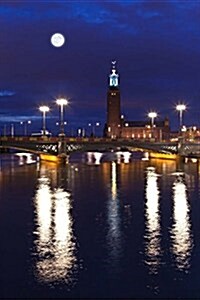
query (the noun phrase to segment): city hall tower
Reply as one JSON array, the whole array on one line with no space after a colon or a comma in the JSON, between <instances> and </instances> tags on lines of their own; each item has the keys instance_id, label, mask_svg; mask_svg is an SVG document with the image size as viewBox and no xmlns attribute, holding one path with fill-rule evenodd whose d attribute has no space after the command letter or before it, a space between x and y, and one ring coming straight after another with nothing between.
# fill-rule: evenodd
<instances>
[{"instance_id":1,"label":"city hall tower","mask_svg":"<svg viewBox=\"0 0 200 300\"><path fill-rule=\"evenodd\" d=\"M116 138L121 136L121 116L120 99L119 80L119 76L117 72L116 65L116 61L112 61L111 70L111 72L109 76L109 85L107 95L107 130L106 134L107 136L112 138Z\"/></svg>"}]
</instances>

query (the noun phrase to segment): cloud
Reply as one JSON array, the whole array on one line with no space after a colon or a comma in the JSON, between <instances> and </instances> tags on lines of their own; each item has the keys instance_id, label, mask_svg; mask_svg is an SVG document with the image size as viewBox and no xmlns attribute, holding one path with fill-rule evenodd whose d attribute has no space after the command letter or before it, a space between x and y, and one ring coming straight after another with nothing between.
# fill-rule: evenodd
<instances>
[{"instance_id":1,"label":"cloud","mask_svg":"<svg viewBox=\"0 0 200 300\"><path fill-rule=\"evenodd\" d=\"M44 102L49 105L60 93L73 98L68 116L79 122L84 122L92 116L96 119L99 115L104 122L106 115L106 96L108 85L108 76L110 69L110 63L113 58L117 60L120 77L121 101L125 111L127 103L127 109L133 119L139 115L143 116L143 109L140 104L135 111L135 103L142 101L143 107L162 107L164 111L171 105L170 101L182 98L186 98L198 110L200 106L197 95L199 95L200 61L200 35L199 37L200 23L199 13L200 3L173 1L44 1L27 1L9 2L3 1L0 7L0 62L0 81L2 87L7 87L0 91L0 97L13 96L11 101L2 101L2 109L17 115L37 114L38 105ZM66 38L66 43L59 49L55 49L50 43L50 36L56 32L62 32ZM10 86L16 92L10 91Z\"/></svg>"},{"instance_id":2,"label":"cloud","mask_svg":"<svg viewBox=\"0 0 200 300\"><path fill-rule=\"evenodd\" d=\"M0 90L0 97L4 97L11 96L15 95L15 92L7 90Z\"/></svg>"}]
</instances>

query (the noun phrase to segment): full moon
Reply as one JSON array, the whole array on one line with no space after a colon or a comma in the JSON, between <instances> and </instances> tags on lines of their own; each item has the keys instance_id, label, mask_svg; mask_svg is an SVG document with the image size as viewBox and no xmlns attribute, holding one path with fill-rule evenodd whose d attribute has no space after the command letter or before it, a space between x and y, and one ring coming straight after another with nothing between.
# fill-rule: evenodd
<instances>
[{"instance_id":1,"label":"full moon","mask_svg":"<svg viewBox=\"0 0 200 300\"><path fill-rule=\"evenodd\" d=\"M55 47L59 47L63 46L64 42L65 44L65 39L63 35L60 33L56 33L52 35L51 38L51 44Z\"/></svg>"}]
</instances>

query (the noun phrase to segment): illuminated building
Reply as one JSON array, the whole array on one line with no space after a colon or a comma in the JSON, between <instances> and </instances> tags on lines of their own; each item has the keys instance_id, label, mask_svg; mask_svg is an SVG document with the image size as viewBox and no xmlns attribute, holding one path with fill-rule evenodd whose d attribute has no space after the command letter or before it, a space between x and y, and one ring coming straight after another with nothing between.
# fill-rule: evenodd
<instances>
[{"instance_id":1,"label":"illuminated building","mask_svg":"<svg viewBox=\"0 0 200 300\"><path fill-rule=\"evenodd\" d=\"M121 114L121 102L120 98L119 75L116 69L116 61L112 62L111 72L109 76L109 86L107 94L107 123L106 123L104 135L113 139L118 138L129 138L139 140L152 140L159 141L168 140L170 137L170 129L169 122L168 118L158 121L157 120L152 124L148 121L125 121Z\"/></svg>"},{"instance_id":2,"label":"illuminated building","mask_svg":"<svg viewBox=\"0 0 200 300\"><path fill-rule=\"evenodd\" d=\"M148 122L142 121L124 121L122 125L121 136L123 138L131 138L137 140L153 140L151 139L158 141L168 140L170 135L170 132L169 121L166 117L164 120L159 121L155 121L153 129L151 126Z\"/></svg>"},{"instance_id":3,"label":"illuminated building","mask_svg":"<svg viewBox=\"0 0 200 300\"><path fill-rule=\"evenodd\" d=\"M119 78L119 76L116 69L116 61L113 61L112 64L111 73L109 76L109 88L107 94L107 123L106 134L108 137L115 138L120 137L121 133L121 116L120 99Z\"/></svg>"}]
</instances>

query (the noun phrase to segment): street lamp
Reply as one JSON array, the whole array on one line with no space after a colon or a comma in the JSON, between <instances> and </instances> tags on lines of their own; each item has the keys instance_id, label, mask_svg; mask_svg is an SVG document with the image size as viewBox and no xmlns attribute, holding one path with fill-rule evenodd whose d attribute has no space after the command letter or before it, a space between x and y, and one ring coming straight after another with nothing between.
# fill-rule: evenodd
<instances>
[{"instance_id":1,"label":"street lamp","mask_svg":"<svg viewBox=\"0 0 200 300\"><path fill-rule=\"evenodd\" d=\"M186 109L186 105L184 104L178 104L177 106L176 104L176 109L179 113L180 121L180 131L183 125L183 111L187 110Z\"/></svg>"},{"instance_id":2,"label":"street lamp","mask_svg":"<svg viewBox=\"0 0 200 300\"><path fill-rule=\"evenodd\" d=\"M154 126L154 120L157 116L157 113L155 112L150 112L149 111L148 116L151 120L151 125L153 129Z\"/></svg>"},{"instance_id":3,"label":"street lamp","mask_svg":"<svg viewBox=\"0 0 200 300\"><path fill-rule=\"evenodd\" d=\"M42 113L43 115L43 134L45 137L46 133L46 112L50 112L48 111L50 110L48 106L40 106L39 109Z\"/></svg>"},{"instance_id":4,"label":"street lamp","mask_svg":"<svg viewBox=\"0 0 200 300\"><path fill-rule=\"evenodd\" d=\"M100 126L100 123L98 122L97 121L95 125L98 127Z\"/></svg>"},{"instance_id":5,"label":"street lamp","mask_svg":"<svg viewBox=\"0 0 200 300\"><path fill-rule=\"evenodd\" d=\"M157 116L157 113L152 111L153 112L150 112L149 111L148 116L151 120L151 129L152 133L151 134L153 139L153 129L155 125L154 124L154 120Z\"/></svg>"},{"instance_id":6,"label":"street lamp","mask_svg":"<svg viewBox=\"0 0 200 300\"><path fill-rule=\"evenodd\" d=\"M93 134L92 124L90 123L88 123L88 126L91 127L91 131L90 136L94 135Z\"/></svg>"},{"instance_id":7,"label":"street lamp","mask_svg":"<svg viewBox=\"0 0 200 300\"><path fill-rule=\"evenodd\" d=\"M63 98L59 98L61 99L57 99L56 102L60 107L60 135L64 135L64 120L63 116L64 112L64 105L67 105L68 104L68 100L67 100Z\"/></svg>"},{"instance_id":8,"label":"street lamp","mask_svg":"<svg viewBox=\"0 0 200 300\"><path fill-rule=\"evenodd\" d=\"M98 122L94 123L96 124L88 123L89 128L90 126L92 130L91 131L91 135L94 136L95 136L95 126L98 126L96 127L100 126L100 123Z\"/></svg>"},{"instance_id":9,"label":"street lamp","mask_svg":"<svg viewBox=\"0 0 200 300\"><path fill-rule=\"evenodd\" d=\"M14 137L14 124L11 124L11 137Z\"/></svg>"},{"instance_id":10,"label":"street lamp","mask_svg":"<svg viewBox=\"0 0 200 300\"><path fill-rule=\"evenodd\" d=\"M61 124L58 122L56 122L56 126L59 126ZM64 126L68 125L67 124L66 120L64 123L63 121Z\"/></svg>"},{"instance_id":11,"label":"street lamp","mask_svg":"<svg viewBox=\"0 0 200 300\"><path fill-rule=\"evenodd\" d=\"M21 121L20 124L23 125L24 125L24 136L27 136L27 131L28 127L27 129L28 124L31 124L31 121L29 120L27 121Z\"/></svg>"}]
</instances>

